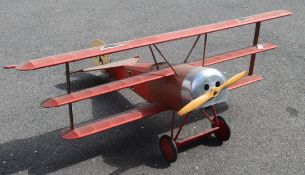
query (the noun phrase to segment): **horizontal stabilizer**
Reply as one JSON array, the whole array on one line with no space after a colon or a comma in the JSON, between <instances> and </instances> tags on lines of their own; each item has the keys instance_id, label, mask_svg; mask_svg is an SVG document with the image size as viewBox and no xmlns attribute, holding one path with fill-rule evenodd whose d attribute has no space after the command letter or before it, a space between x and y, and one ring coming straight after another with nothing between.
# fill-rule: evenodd
<instances>
[{"instance_id":1,"label":"horizontal stabilizer","mask_svg":"<svg viewBox=\"0 0 305 175\"><path fill-rule=\"evenodd\" d=\"M68 129L70 128L65 129L62 133L62 137L65 139L77 139L91 135L100 132L119 126L135 121L145 118L150 116L167 110L168 108L165 106L160 104L155 103L151 104L150 104L130 110L126 112L113 116L106 118L108 119L103 119L95 121L88 123L78 125L72 130Z\"/></svg>"},{"instance_id":2,"label":"horizontal stabilizer","mask_svg":"<svg viewBox=\"0 0 305 175\"><path fill-rule=\"evenodd\" d=\"M159 79L169 76L174 75L174 72L170 69L164 69L158 71L142 74L132 77L105 84L90 88L74 92L73 93L49 99L48 99L41 104L41 106L47 108L52 107L56 107L75 102L100 95L107 93L125 88L126 88L139 84Z\"/></svg>"},{"instance_id":3,"label":"horizontal stabilizer","mask_svg":"<svg viewBox=\"0 0 305 175\"><path fill-rule=\"evenodd\" d=\"M83 72L87 72L99 70L107 69L116 67L127 66L138 62L139 58L140 57L134 57L136 58L132 58L119 61L113 62L108 64L100 65L96 66L83 69L71 72L72 73Z\"/></svg>"},{"instance_id":4,"label":"horizontal stabilizer","mask_svg":"<svg viewBox=\"0 0 305 175\"><path fill-rule=\"evenodd\" d=\"M232 60L238 58L246 56L253 54L262 52L270 50L275 48L278 46L269 43L265 43L263 44L258 44L259 47L255 46L234 51L218 55L207 58L204 61L204 65L206 66ZM195 66L202 66L202 59L200 60L194 61L187 64L189 64Z\"/></svg>"},{"instance_id":5,"label":"horizontal stabilizer","mask_svg":"<svg viewBox=\"0 0 305 175\"><path fill-rule=\"evenodd\" d=\"M249 76L244 77L240 80L232 85L228 87L228 90L233 90L240 87L245 86L249 84L254 83L263 79L261 76L253 75Z\"/></svg>"},{"instance_id":6,"label":"horizontal stabilizer","mask_svg":"<svg viewBox=\"0 0 305 175\"><path fill-rule=\"evenodd\" d=\"M16 70L32 70L52 66L65 63L77 61L85 59L92 57L109 54L151 45L166 42L185 38L203 34L227 29L259 22L273 19L290 15L293 14L289 11L283 10L270 11L272 12L263 13L251 16L226 21L192 28L166 33L128 41L112 44L107 46L107 44L103 50L101 50L97 47L58 55L51 56L29 61L16 66Z\"/></svg>"}]
</instances>

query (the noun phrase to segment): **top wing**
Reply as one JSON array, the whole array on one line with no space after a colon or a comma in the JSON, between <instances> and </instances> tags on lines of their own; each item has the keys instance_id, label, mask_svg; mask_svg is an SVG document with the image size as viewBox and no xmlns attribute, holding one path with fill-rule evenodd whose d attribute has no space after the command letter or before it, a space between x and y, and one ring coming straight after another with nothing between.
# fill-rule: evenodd
<instances>
[{"instance_id":1,"label":"top wing","mask_svg":"<svg viewBox=\"0 0 305 175\"><path fill-rule=\"evenodd\" d=\"M206 33L210 33L213 32L245 25L249 24L273 19L290 15L293 14L289 11L285 10L278 10L251 16L226 21L197 27L186 29L168 33L157 35L147 37L128 41L118 43L107 46L102 50L96 47L57 55L42 58L34 60L31 60L16 66L15 68L22 71L31 70L52 66L65 63L77 61L101 55L109 54L113 53L132 49L165 42L176 40Z\"/></svg>"}]
</instances>

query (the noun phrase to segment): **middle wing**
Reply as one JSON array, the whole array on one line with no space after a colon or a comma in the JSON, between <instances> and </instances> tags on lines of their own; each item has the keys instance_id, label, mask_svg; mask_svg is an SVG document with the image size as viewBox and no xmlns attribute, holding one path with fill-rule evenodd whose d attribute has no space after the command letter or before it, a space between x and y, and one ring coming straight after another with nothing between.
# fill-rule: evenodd
<instances>
[{"instance_id":1,"label":"middle wing","mask_svg":"<svg viewBox=\"0 0 305 175\"><path fill-rule=\"evenodd\" d=\"M174 75L174 73L171 69L167 68L161 70L144 74L142 74L132 77L102 85L74 92L73 93L60 96L54 98L48 99L41 104L41 106L47 108L54 107L58 107L67 104L72 103L89 98L90 98L107 93L125 88L126 88L139 84L155 80Z\"/></svg>"}]
</instances>

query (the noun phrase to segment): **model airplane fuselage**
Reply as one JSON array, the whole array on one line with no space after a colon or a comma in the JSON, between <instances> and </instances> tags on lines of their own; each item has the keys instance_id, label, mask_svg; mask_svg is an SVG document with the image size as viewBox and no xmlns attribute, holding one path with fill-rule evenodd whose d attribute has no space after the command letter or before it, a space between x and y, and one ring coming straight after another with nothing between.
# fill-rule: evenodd
<instances>
[{"instance_id":1,"label":"model airplane fuselage","mask_svg":"<svg viewBox=\"0 0 305 175\"><path fill-rule=\"evenodd\" d=\"M187 64L180 64L182 65L173 66L178 76L173 76L133 86L131 89L147 101L151 103L156 103L161 101L172 110L178 111L180 109L186 104L191 101L195 99L204 93L208 91L213 87L218 87L225 82L225 78L223 74L219 71L213 68L200 67ZM155 70L154 63L148 64L139 63L135 63L127 66L122 67L112 68L107 71L111 76L118 80L145 73L150 72ZM210 106L225 100L227 90L224 90L216 97L207 102L200 107L205 107ZM171 71L170 67L163 70Z\"/></svg>"},{"instance_id":2,"label":"model airplane fuselage","mask_svg":"<svg viewBox=\"0 0 305 175\"><path fill-rule=\"evenodd\" d=\"M284 10L279 10L270 12L193 28L118 43L107 45L104 42L97 40L92 44L92 48L56 55L28 61L18 65L14 65L4 66L8 69L14 68L23 71L34 70L42 68L65 64L67 84L67 94L45 100L40 106L48 108L68 105L69 109L70 123L70 127L63 130L61 135L65 139L78 139L151 116L158 113L169 110L173 111L172 120L170 131L170 136L165 135L161 137L159 142L162 155L168 162L173 162L177 159L178 149L213 134L221 141L227 141L230 137L230 128L224 119L218 115L215 109L215 105L225 100L229 91L264 79L260 76L253 75L256 54L276 48L277 46L270 43L259 43L258 41L261 22L273 19L291 15L291 12ZM110 117L92 122L74 125L72 106L73 103L90 98L119 90L125 88L129 88L145 99L149 103L144 105ZM255 24L255 30L253 44L252 46L206 58L205 59L206 52L207 36L209 33L250 24ZM157 45L159 43L167 42L194 36L196 37L195 41L183 62L183 64L171 65ZM96 71L101 70L113 77L116 81L86 89L71 92L70 73ZM201 111L204 117L211 122L212 127L194 136L178 140L179 134L186 123L191 111L198 109ZM208 66L246 56L251 56L249 71L243 71L230 78L226 78L221 71L206 66ZM110 63L109 55L119 52L148 46L154 61L153 63L143 63L139 62L139 57L131 58L116 62ZM79 70L78 71L70 72L69 63L89 58L94 58L96 66ZM189 62L187 61L199 40L204 34L203 57L195 61ZM174 134L176 121L175 116L176 112L183 120L177 130L176 134ZM158 62L155 55L154 50L156 50L165 62ZM210 109L211 114L207 113Z\"/></svg>"}]
</instances>

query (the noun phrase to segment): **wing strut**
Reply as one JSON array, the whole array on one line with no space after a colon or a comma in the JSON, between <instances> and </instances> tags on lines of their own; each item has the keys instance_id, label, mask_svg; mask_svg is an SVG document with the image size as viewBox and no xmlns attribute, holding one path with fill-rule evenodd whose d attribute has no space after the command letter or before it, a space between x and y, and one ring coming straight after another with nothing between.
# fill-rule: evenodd
<instances>
[{"instance_id":1,"label":"wing strut","mask_svg":"<svg viewBox=\"0 0 305 175\"><path fill-rule=\"evenodd\" d=\"M202 35L198 35L196 38L196 39L189 52L188 53L188 54L185 59L184 62L185 63L186 63L192 52L198 42L198 41L201 36Z\"/></svg>"},{"instance_id":2,"label":"wing strut","mask_svg":"<svg viewBox=\"0 0 305 175\"><path fill-rule=\"evenodd\" d=\"M160 50L154 43L153 45L154 47L160 55L166 62L176 75L177 76L178 76L177 72L175 70L165 57Z\"/></svg>"},{"instance_id":3,"label":"wing strut","mask_svg":"<svg viewBox=\"0 0 305 175\"><path fill-rule=\"evenodd\" d=\"M207 33L205 33L204 45L203 52L202 66L203 68L204 66L204 62L206 54L206 49L207 45L206 47L207 43Z\"/></svg>"},{"instance_id":4,"label":"wing strut","mask_svg":"<svg viewBox=\"0 0 305 175\"><path fill-rule=\"evenodd\" d=\"M257 22L256 25L254 37L253 44L253 46L257 46L258 45L259 35L261 22ZM253 75L254 68L256 56L256 53L252 54L251 57L249 71L248 75Z\"/></svg>"},{"instance_id":5,"label":"wing strut","mask_svg":"<svg viewBox=\"0 0 305 175\"><path fill-rule=\"evenodd\" d=\"M157 70L159 70L159 66L154 53L152 49L151 45L149 45L149 48L153 58L154 62L156 66Z\"/></svg>"},{"instance_id":6,"label":"wing strut","mask_svg":"<svg viewBox=\"0 0 305 175\"><path fill-rule=\"evenodd\" d=\"M66 84L67 94L71 94L71 86L70 77L69 62L67 63L65 63L65 67L66 79ZM68 105L69 111L70 127L71 130L75 129L74 128L74 121L73 116L72 103L69 103Z\"/></svg>"}]
</instances>

